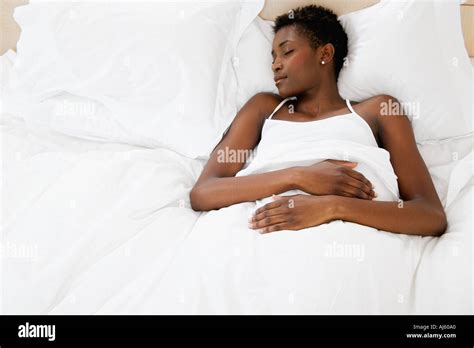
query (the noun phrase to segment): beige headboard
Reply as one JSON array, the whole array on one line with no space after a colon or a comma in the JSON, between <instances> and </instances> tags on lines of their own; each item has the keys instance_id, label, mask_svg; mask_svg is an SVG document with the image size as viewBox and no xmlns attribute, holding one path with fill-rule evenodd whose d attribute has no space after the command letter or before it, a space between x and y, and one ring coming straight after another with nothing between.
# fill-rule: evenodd
<instances>
[{"instance_id":1,"label":"beige headboard","mask_svg":"<svg viewBox=\"0 0 474 348\"><path fill-rule=\"evenodd\" d=\"M295 7L310 4L316 4L324 6L331 9L338 15L344 14L370 6L378 2L378 0L265 0L265 5L259 17L273 20L276 16L286 12ZM16 49L16 44L20 34L20 29L13 19L13 12L14 8L28 3L28 0L0 0L0 55L11 48ZM466 47L470 57L474 58L474 0L469 0L460 6L464 39Z\"/></svg>"}]
</instances>

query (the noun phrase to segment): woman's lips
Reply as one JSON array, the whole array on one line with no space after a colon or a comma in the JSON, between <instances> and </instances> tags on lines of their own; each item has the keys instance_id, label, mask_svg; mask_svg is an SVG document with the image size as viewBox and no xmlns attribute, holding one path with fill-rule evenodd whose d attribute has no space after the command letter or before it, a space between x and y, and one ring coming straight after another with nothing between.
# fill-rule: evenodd
<instances>
[{"instance_id":1,"label":"woman's lips","mask_svg":"<svg viewBox=\"0 0 474 348\"><path fill-rule=\"evenodd\" d=\"M277 85L282 82L282 81L286 79L287 78L281 78L275 81L275 85Z\"/></svg>"}]
</instances>

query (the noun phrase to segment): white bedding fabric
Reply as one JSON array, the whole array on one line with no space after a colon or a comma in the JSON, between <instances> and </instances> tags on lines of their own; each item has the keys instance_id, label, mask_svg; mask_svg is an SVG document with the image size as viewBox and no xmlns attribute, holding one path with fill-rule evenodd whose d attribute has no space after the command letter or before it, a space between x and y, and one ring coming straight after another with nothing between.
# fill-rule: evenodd
<instances>
[{"instance_id":1,"label":"white bedding fabric","mask_svg":"<svg viewBox=\"0 0 474 348\"><path fill-rule=\"evenodd\" d=\"M330 314L473 313L472 270L472 139L462 138L420 149L429 157L438 154L438 163L429 168L448 215L449 229L441 238L398 235L355 224L338 221L303 231L274 233L262 236L248 229L246 219L255 208L255 203L245 203L206 213L198 213L190 209L188 194L204 165L203 161L189 159L166 149L146 149L125 145L97 143L52 133L27 130L23 122L12 115L3 114L1 128L2 156L2 265L1 270L2 314L146 314L195 313L284 314ZM9 67L3 55L2 65Z\"/></svg>"},{"instance_id":2,"label":"white bedding fabric","mask_svg":"<svg viewBox=\"0 0 474 348\"><path fill-rule=\"evenodd\" d=\"M264 0L206 1L147 1L138 3L126 1L110 2L51 1L31 0L29 4L15 8L14 17L21 28L17 57L13 68L6 107L24 118L32 129L40 127L80 138L124 143L152 148L167 148L192 158L207 157L236 112L234 97L237 91L234 69L236 46L244 30L263 8Z\"/></svg>"}]
</instances>

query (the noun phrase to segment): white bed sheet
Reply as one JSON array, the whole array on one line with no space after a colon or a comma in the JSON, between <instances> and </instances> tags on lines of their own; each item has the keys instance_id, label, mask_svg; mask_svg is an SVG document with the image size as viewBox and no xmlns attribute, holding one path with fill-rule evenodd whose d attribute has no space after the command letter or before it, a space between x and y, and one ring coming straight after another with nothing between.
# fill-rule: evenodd
<instances>
[{"instance_id":1,"label":"white bed sheet","mask_svg":"<svg viewBox=\"0 0 474 348\"><path fill-rule=\"evenodd\" d=\"M327 276L316 283L304 280L311 275L311 268L296 269L293 278L291 270L284 270L289 284L314 288L314 297L299 296L312 292L307 288L274 288L272 293L239 294L239 283L257 275L246 262L253 258L286 253L286 258L299 258L303 264L311 251L307 248L288 248L283 235L274 234L262 254L251 255L249 250L238 248L234 242L254 236L233 236L230 230L205 229L206 235L196 234L195 224L205 224L204 215L190 210L188 193L204 165L203 161L189 159L165 149L144 149L125 145L96 143L51 133L30 131L16 115L2 115L1 137L2 153L2 314L18 314L229 313L338 313L372 314L377 313L473 313L472 270L472 139L461 139L426 146L421 150L428 162L437 162L429 168L448 215L449 229L441 238L414 237L401 249L400 260L410 264L411 272L384 262L384 251L390 252L390 239L395 243L404 243L402 238L392 234L379 244L365 245L375 251L362 264L355 258L339 259L327 264ZM277 276L280 263L267 263L263 276ZM215 273L202 274L202 265L214 266L223 260L227 262ZM352 235L341 236L341 243L358 243ZM219 224L246 224L246 221L226 222L222 215ZM351 293L351 289L370 289L369 294Z\"/></svg>"}]
</instances>

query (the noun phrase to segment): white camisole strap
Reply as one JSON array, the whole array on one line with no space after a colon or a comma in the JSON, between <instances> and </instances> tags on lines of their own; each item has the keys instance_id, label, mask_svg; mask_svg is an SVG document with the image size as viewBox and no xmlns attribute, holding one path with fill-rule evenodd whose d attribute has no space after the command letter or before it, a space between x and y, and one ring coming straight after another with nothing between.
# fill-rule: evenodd
<instances>
[{"instance_id":1,"label":"white camisole strap","mask_svg":"<svg viewBox=\"0 0 474 348\"><path fill-rule=\"evenodd\" d=\"M353 108L349 100L350 99L346 99L346 102L347 106L351 112L355 114L356 115L358 115Z\"/></svg>"},{"instance_id":2,"label":"white camisole strap","mask_svg":"<svg viewBox=\"0 0 474 348\"><path fill-rule=\"evenodd\" d=\"M287 102L285 101L292 100L296 99L296 97L289 97L287 98L286 98L282 101L280 103L274 110L268 118L268 119L272 119L273 115Z\"/></svg>"}]
</instances>

